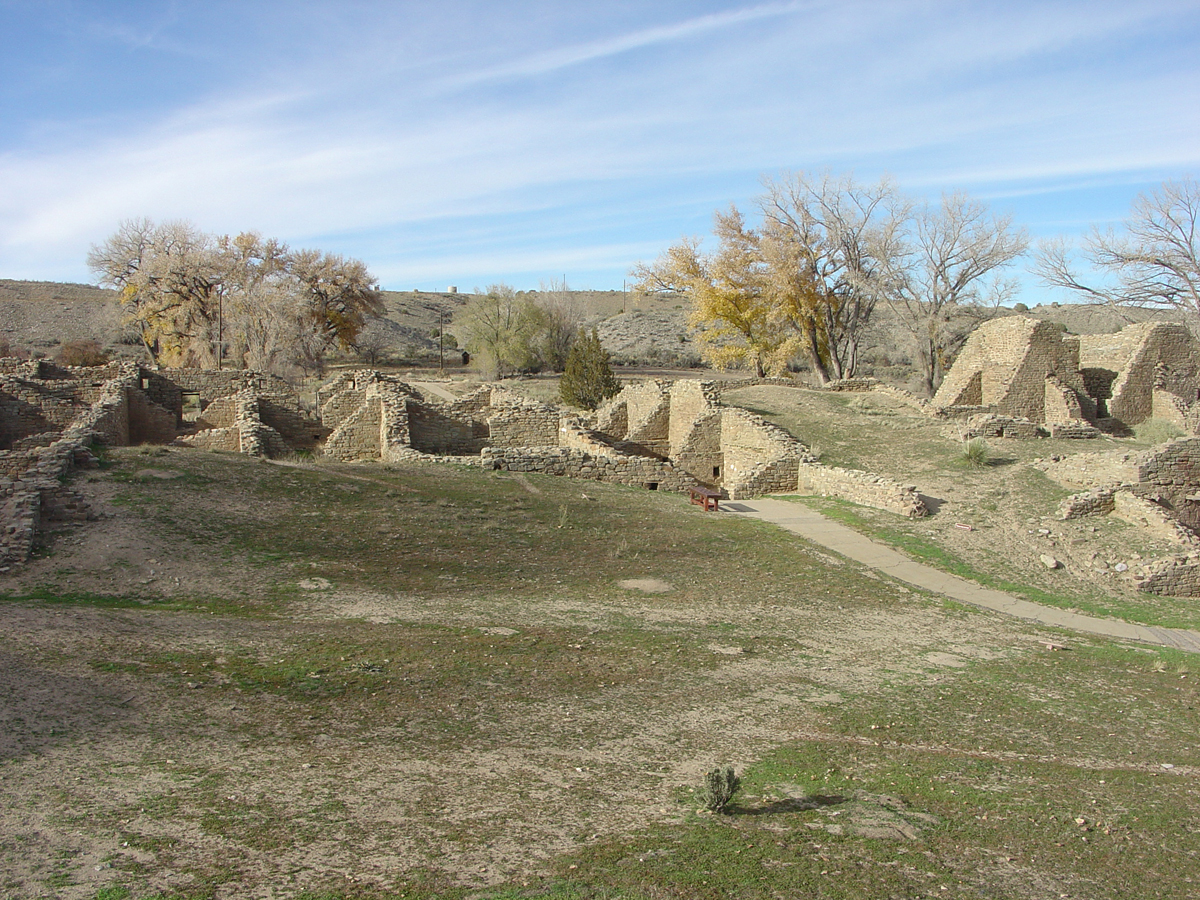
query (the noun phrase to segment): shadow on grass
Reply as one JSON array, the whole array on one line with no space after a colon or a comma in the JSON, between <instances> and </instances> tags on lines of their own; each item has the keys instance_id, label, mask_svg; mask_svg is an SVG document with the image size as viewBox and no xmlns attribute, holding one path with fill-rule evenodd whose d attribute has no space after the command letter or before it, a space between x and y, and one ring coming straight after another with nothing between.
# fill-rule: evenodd
<instances>
[{"instance_id":1,"label":"shadow on grass","mask_svg":"<svg viewBox=\"0 0 1200 900\"><path fill-rule=\"evenodd\" d=\"M761 806L749 807L731 804L725 808L724 813L728 815L745 816L760 816L791 812L798 812L839 805L851 799L840 795L815 794L801 798L788 798L771 802Z\"/></svg>"}]
</instances>

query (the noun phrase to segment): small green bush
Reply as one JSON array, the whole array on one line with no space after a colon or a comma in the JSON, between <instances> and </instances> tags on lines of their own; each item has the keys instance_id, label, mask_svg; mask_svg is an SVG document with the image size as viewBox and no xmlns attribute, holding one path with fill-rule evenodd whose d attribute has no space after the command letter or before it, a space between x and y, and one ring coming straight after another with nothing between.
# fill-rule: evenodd
<instances>
[{"instance_id":1,"label":"small green bush","mask_svg":"<svg viewBox=\"0 0 1200 900\"><path fill-rule=\"evenodd\" d=\"M974 468L986 467L990 460L988 444L981 438L974 438L963 442L961 453L961 459L968 466Z\"/></svg>"},{"instance_id":2,"label":"small green bush","mask_svg":"<svg viewBox=\"0 0 1200 900\"><path fill-rule=\"evenodd\" d=\"M1144 421L1134 426L1134 434L1138 440L1154 444L1162 443L1184 436L1185 431L1175 424L1163 419L1153 418Z\"/></svg>"},{"instance_id":3,"label":"small green bush","mask_svg":"<svg viewBox=\"0 0 1200 900\"><path fill-rule=\"evenodd\" d=\"M713 812L721 812L725 810L734 795L740 789L740 780L731 766L716 768L706 773L698 797L704 808Z\"/></svg>"},{"instance_id":4,"label":"small green bush","mask_svg":"<svg viewBox=\"0 0 1200 900\"><path fill-rule=\"evenodd\" d=\"M563 402L582 409L593 410L606 400L620 392L621 386L612 369L609 353L602 347L597 331L593 329L590 335L582 329L567 355L564 373L560 382L560 395Z\"/></svg>"}]
</instances>

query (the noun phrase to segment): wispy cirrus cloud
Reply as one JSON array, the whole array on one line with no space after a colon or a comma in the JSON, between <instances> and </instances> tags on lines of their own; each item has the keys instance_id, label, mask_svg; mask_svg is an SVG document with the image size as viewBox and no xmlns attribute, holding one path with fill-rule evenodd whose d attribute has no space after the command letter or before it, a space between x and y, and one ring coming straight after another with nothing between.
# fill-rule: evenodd
<instances>
[{"instance_id":1,"label":"wispy cirrus cloud","mask_svg":"<svg viewBox=\"0 0 1200 900\"><path fill-rule=\"evenodd\" d=\"M597 286L618 285L629 263L686 234L704 233L716 206L751 205L761 173L829 167L871 179L886 171L919 195L964 188L1054 221L1072 221L1069 212L1040 210L1037 199L1057 202L1072 185L1110 185L1120 210L1143 183L1199 167L1200 122L1185 112L1200 104L1200 11L1177 3L1010 3L994 10L940 0L906 3L707 1L702 15L683 2L574 10L554 3L403 5L376 14L370 4L344 8L312 0L282 38L263 26L273 13L269 3L255 9L257 32L224 25L242 7L229 2L216 11L180 0L178 23L151 23L128 38L130 58L100 70L113 36L104 37L76 67L102 87L114 79L113 102L61 107L51 116L32 103L21 112L32 125L0 134L0 274L80 278L87 244L103 239L122 217L191 218L208 231L252 229L362 257L394 283L533 277L539 258L555 277L582 267ZM158 90L162 49L185 40L257 63L173 84L185 93ZM336 42L320 31L322 21L337 29ZM454 275L492 266L493 275Z\"/></svg>"},{"instance_id":2,"label":"wispy cirrus cloud","mask_svg":"<svg viewBox=\"0 0 1200 900\"><path fill-rule=\"evenodd\" d=\"M797 2L765 4L713 13L666 25L651 27L600 40L573 44L560 48L530 55L510 63L474 70L449 79L444 83L449 87L463 87L547 74L583 64L660 44L684 40L722 29L764 19L793 15L813 4Z\"/></svg>"}]
</instances>

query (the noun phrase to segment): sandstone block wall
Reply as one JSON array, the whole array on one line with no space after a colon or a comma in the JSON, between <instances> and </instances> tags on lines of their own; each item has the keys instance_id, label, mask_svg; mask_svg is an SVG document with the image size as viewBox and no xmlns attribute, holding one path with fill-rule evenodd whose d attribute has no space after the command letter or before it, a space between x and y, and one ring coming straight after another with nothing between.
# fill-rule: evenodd
<instances>
[{"instance_id":1,"label":"sandstone block wall","mask_svg":"<svg viewBox=\"0 0 1200 900\"><path fill-rule=\"evenodd\" d=\"M915 487L902 485L889 479L854 470L809 463L800 463L797 474L799 489L819 495L843 499L858 504L886 510L912 518L924 517L928 514L928 510Z\"/></svg>"},{"instance_id":2,"label":"sandstone block wall","mask_svg":"<svg viewBox=\"0 0 1200 900\"><path fill-rule=\"evenodd\" d=\"M1121 490L1114 493L1113 515L1138 527L1150 534L1172 542L1189 546L1198 546L1194 532L1189 528L1181 523L1167 510L1158 504L1127 490Z\"/></svg>"},{"instance_id":3,"label":"sandstone block wall","mask_svg":"<svg viewBox=\"0 0 1200 900\"><path fill-rule=\"evenodd\" d=\"M1117 492L1117 487L1106 487L1071 495L1060 503L1057 512L1058 518L1062 520L1069 520L1095 516L1106 516L1115 510L1115 496Z\"/></svg>"},{"instance_id":4,"label":"sandstone block wall","mask_svg":"<svg viewBox=\"0 0 1200 900\"><path fill-rule=\"evenodd\" d=\"M382 402L378 396L365 399L350 416L342 420L326 440L323 451L326 455L343 460L351 460L379 458L382 451L380 440L382 417Z\"/></svg>"},{"instance_id":5,"label":"sandstone block wall","mask_svg":"<svg viewBox=\"0 0 1200 900\"><path fill-rule=\"evenodd\" d=\"M1145 452L1137 460L1137 475L1135 492L1144 497L1152 497L1170 509L1179 521L1193 531L1200 530L1200 438L1193 437L1170 442Z\"/></svg>"},{"instance_id":6,"label":"sandstone block wall","mask_svg":"<svg viewBox=\"0 0 1200 900\"><path fill-rule=\"evenodd\" d=\"M1059 325L1027 317L1015 316L988 321L973 332L931 403L932 408L945 414L958 407L981 407L990 412L1040 422L1066 422L1072 415L1081 420L1094 415L1094 407L1088 397L1079 362L1080 346L1076 337L1065 337Z\"/></svg>"},{"instance_id":7,"label":"sandstone block wall","mask_svg":"<svg viewBox=\"0 0 1200 900\"><path fill-rule=\"evenodd\" d=\"M765 483L775 483L764 467L785 461L811 461L812 457L803 446L784 430L747 411L735 408L724 408L721 412L720 426L724 465L724 485L730 496L743 498L764 492L757 487ZM770 472L794 471L789 465L770 467ZM796 490L795 480L791 484L776 488L781 491Z\"/></svg>"},{"instance_id":8,"label":"sandstone block wall","mask_svg":"<svg viewBox=\"0 0 1200 900\"><path fill-rule=\"evenodd\" d=\"M531 448L511 448L489 447L481 452L481 465L486 469L539 473L681 493L696 484L694 480L669 462L634 456L596 456L577 450L561 447Z\"/></svg>"},{"instance_id":9,"label":"sandstone block wall","mask_svg":"<svg viewBox=\"0 0 1200 900\"><path fill-rule=\"evenodd\" d=\"M1186 326L1172 323L1146 323L1127 327L1115 335L1090 335L1081 337L1080 365L1112 377L1107 408L1109 415L1130 426L1150 418L1154 413L1154 391L1156 387L1174 394L1188 404L1195 402L1200 374L1200 349Z\"/></svg>"},{"instance_id":10,"label":"sandstone block wall","mask_svg":"<svg viewBox=\"0 0 1200 900\"><path fill-rule=\"evenodd\" d=\"M561 413L553 408L539 404L522 405L516 406L503 406L495 409L486 419L489 443L494 446L555 446L558 441Z\"/></svg>"},{"instance_id":11,"label":"sandstone block wall","mask_svg":"<svg viewBox=\"0 0 1200 900\"><path fill-rule=\"evenodd\" d=\"M1200 596L1200 553L1194 551L1189 553L1156 560L1134 574L1134 582L1140 591L1168 596L1187 597Z\"/></svg>"}]
</instances>

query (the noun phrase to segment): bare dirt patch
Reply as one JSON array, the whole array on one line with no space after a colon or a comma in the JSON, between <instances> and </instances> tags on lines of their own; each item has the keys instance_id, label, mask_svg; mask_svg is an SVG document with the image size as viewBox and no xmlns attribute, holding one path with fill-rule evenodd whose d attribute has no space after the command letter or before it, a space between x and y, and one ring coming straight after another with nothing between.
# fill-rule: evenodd
<instances>
[{"instance_id":1,"label":"bare dirt patch","mask_svg":"<svg viewBox=\"0 0 1200 900\"><path fill-rule=\"evenodd\" d=\"M626 579L618 582L618 586L624 589L654 594L661 593L668 593L674 590L673 585L661 579L649 578L641 578L637 579Z\"/></svg>"},{"instance_id":2,"label":"bare dirt patch","mask_svg":"<svg viewBox=\"0 0 1200 900\"><path fill-rule=\"evenodd\" d=\"M93 899L100 888L128 887L133 897L287 897L312 889L336 896L481 896L491 888L551 893L559 875L594 891L628 889L632 896L711 894L687 872L703 872L727 894L769 872L779 890L813 892L830 871L904 872L888 889L905 896L926 883L924 874L886 866L908 845L957 886L976 876L954 868L965 842L1014 855L1053 843L1054 823L1024 831L973 831L983 803L1013 804L1011 821L1076 812L1077 777L1098 803L1139 810L1170 795L1171 785L1130 781L1153 762L1162 778L1193 778L1194 694L1173 668L1153 672L1147 659L1052 653L1030 638L1059 636L999 617L955 609L844 564L833 569L799 542L759 524L704 515L679 498L598 485L587 503L569 481L530 477L536 496L514 480L449 467L286 467L182 451L155 460L178 479L139 478L141 454L122 450L108 469L78 484L105 516L52 536L49 549L4 586L24 598L0 602L0 892L7 896ZM748 780L733 816L698 818L689 792L714 763L733 764ZM1030 871L1084 871L1077 859L1053 853ZM674 588L668 595L625 588L651 571ZM1089 775L1079 776L1066 756L1086 747ZM1159 832L1138 835L1138 853L1157 853ZM731 866L736 846L754 865L752 877ZM867 887L839 881L847 896L873 896ZM840 815L812 798L843 796ZM1171 816L1200 815L1185 797ZM983 792L994 780L1023 787Z\"/></svg>"}]
</instances>

